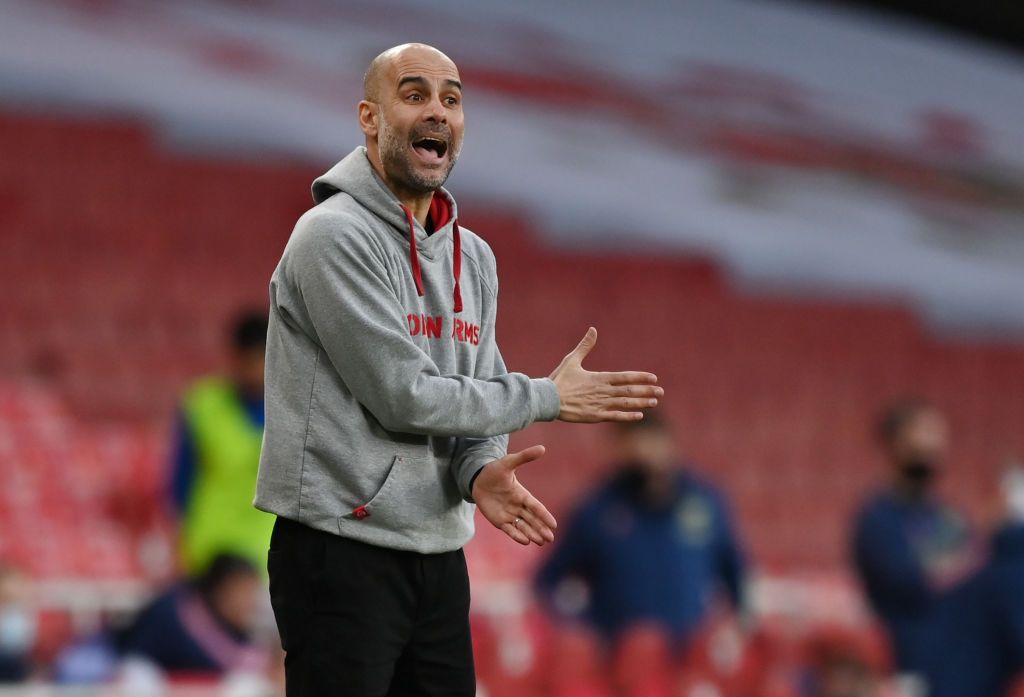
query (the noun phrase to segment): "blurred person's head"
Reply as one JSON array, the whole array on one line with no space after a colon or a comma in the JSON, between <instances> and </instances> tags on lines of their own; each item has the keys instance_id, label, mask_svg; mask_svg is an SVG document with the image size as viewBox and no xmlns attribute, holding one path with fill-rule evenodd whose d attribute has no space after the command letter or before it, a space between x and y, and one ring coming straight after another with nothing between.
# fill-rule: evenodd
<instances>
[{"instance_id":1,"label":"blurred person's head","mask_svg":"<svg viewBox=\"0 0 1024 697\"><path fill-rule=\"evenodd\" d=\"M264 390L264 370L268 321L266 312L246 311L237 316L233 323L230 337L232 353L231 369L233 381L245 396L251 399L262 399Z\"/></svg>"},{"instance_id":2,"label":"blurred person's head","mask_svg":"<svg viewBox=\"0 0 1024 697\"><path fill-rule=\"evenodd\" d=\"M36 637L36 616L30 602L30 588L28 578L15 566L0 561L0 682L20 681L26 678L29 670L28 657L34 646Z\"/></svg>"},{"instance_id":3,"label":"blurred person's head","mask_svg":"<svg viewBox=\"0 0 1024 697\"><path fill-rule=\"evenodd\" d=\"M249 560L233 554L223 553L217 555L202 574L194 580L194 586L212 612L233 630L244 635L251 634L259 618L262 596L265 592L264 583L256 568Z\"/></svg>"},{"instance_id":4,"label":"blurred person's head","mask_svg":"<svg viewBox=\"0 0 1024 697\"><path fill-rule=\"evenodd\" d=\"M879 439L894 470L899 488L913 495L925 494L931 489L938 475L943 471L949 450L949 425L944 415L934 403L918 398L910 398L893 403L882 413L878 426Z\"/></svg>"},{"instance_id":5,"label":"blurred person's head","mask_svg":"<svg viewBox=\"0 0 1024 697\"><path fill-rule=\"evenodd\" d=\"M457 66L445 54L430 46L412 43L394 47L382 53L372 61L364 77L364 98L357 107L360 126L364 133L368 158L389 188L401 199L428 196L443 185L457 160L463 141L462 87Z\"/></svg>"},{"instance_id":6,"label":"blurred person's head","mask_svg":"<svg viewBox=\"0 0 1024 697\"><path fill-rule=\"evenodd\" d=\"M1013 457L1005 460L1002 466L1002 475L1000 484L1002 499L1006 517L1011 521L1019 523L1024 522L1024 457Z\"/></svg>"},{"instance_id":7,"label":"blurred person's head","mask_svg":"<svg viewBox=\"0 0 1024 697\"><path fill-rule=\"evenodd\" d=\"M612 448L622 474L626 476L643 498L653 503L657 503L674 494L674 475L677 465L676 441L670 427L657 412L646 412L643 420L617 423L612 426Z\"/></svg>"}]
</instances>

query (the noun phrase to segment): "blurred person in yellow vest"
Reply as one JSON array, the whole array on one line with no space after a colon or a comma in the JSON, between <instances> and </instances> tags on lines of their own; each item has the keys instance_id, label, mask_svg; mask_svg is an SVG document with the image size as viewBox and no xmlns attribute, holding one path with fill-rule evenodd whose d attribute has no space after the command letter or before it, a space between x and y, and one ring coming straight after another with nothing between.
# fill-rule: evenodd
<instances>
[{"instance_id":1,"label":"blurred person in yellow vest","mask_svg":"<svg viewBox=\"0 0 1024 697\"><path fill-rule=\"evenodd\" d=\"M184 393L177 422L170 488L173 506L181 518L180 541L182 561L189 572L196 573L205 568L218 554L226 552L247 558L260 569L265 569L268 544L275 517L252 508L264 426L264 363L267 327L267 313L248 311L239 314L234 321L230 337L231 351L230 367L226 375L203 377Z\"/></svg>"}]
</instances>

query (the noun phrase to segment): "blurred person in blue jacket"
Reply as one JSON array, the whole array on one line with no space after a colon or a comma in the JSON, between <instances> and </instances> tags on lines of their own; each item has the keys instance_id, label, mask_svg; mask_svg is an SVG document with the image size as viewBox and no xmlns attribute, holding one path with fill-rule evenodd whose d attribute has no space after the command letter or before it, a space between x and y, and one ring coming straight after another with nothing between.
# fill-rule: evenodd
<instances>
[{"instance_id":1,"label":"blurred person in blue jacket","mask_svg":"<svg viewBox=\"0 0 1024 697\"><path fill-rule=\"evenodd\" d=\"M29 602L29 587L27 578L18 568L5 562L0 562L0 684L21 682L28 679L32 671L32 653L36 637L36 616Z\"/></svg>"},{"instance_id":2,"label":"blurred person in blue jacket","mask_svg":"<svg viewBox=\"0 0 1024 697\"><path fill-rule=\"evenodd\" d=\"M681 465L672 431L654 412L641 421L615 425L612 442L619 462L614 474L579 506L535 580L538 592L548 608L561 617L584 619L611 643L632 626L654 623L681 646L703 622L717 597L725 596L734 609L744 613L745 562L729 509L721 493Z\"/></svg>"},{"instance_id":3,"label":"blurred person in blue jacket","mask_svg":"<svg viewBox=\"0 0 1024 697\"><path fill-rule=\"evenodd\" d=\"M260 573L246 558L231 554L221 554L216 556L205 571L199 576L174 586L158 596L143 608L131 624L120 632L115 642L122 657L144 658L169 673L221 675L236 671L261 673L267 666L268 652L253 639L259 618L261 598L266 591Z\"/></svg>"},{"instance_id":4,"label":"blurred person in blue jacket","mask_svg":"<svg viewBox=\"0 0 1024 697\"><path fill-rule=\"evenodd\" d=\"M252 507L264 428L264 367L268 321L266 312L247 311L239 314L234 321L230 337L231 349L230 369L226 375L210 376L198 380L185 393L177 423L171 481L172 505L181 517L180 542L182 561L190 574L199 573L219 552L230 552L246 557L262 571L265 567L274 517Z\"/></svg>"},{"instance_id":5,"label":"blurred person in blue jacket","mask_svg":"<svg viewBox=\"0 0 1024 697\"><path fill-rule=\"evenodd\" d=\"M980 572L952 592L943 610L939 635L943 641L940 660L936 663L928 697L1007 697L1015 680L1024 674L1024 469L1018 464L1007 469L1002 488L1006 515L991 539L988 557Z\"/></svg>"},{"instance_id":6,"label":"blurred person in blue jacket","mask_svg":"<svg viewBox=\"0 0 1024 697\"><path fill-rule=\"evenodd\" d=\"M204 573L172 585L145 604L134 616L74 640L61 650L54 661L52 677L58 684L89 685L112 683L118 679L126 665L153 665L162 673L206 677L219 677L234 673L262 673L267 666L269 652L257 638L262 600L266 591L260 574L248 559L232 554L216 555Z\"/></svg>"},{"instance_id":7,"label":"blurred person in blue jacket","mask_svg":"<svg viewBox=\"0 0 1024 697\"><path fill-rule=\"evenodd\" d=\"M935 681L936 665L942 661L943 639L941 628L952 590L972 576L981 561L981 546L965 519L936 495L935 488L947 460L950 436L946 417L935 405L923 399L914 398L897 401L884 411L878 425L878 436L891 467L891 481L867 500L856 519L853 543L854 562L870 604L887 631L898 671L921 678L927 686Z\"/></svg>"}]
</instances>

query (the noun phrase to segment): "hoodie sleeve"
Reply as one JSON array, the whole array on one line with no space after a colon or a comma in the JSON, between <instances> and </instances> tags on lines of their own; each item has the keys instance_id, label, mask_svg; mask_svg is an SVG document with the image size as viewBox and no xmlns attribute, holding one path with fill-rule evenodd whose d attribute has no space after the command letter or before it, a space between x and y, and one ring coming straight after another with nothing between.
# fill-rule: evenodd
<instances>
[{"instance_id":1,"label":"hoodie sleeve","mask_svg":"<svg viewBox=\"0 0 1024 697\"><path fill-rule=\"evenodd\" d=\"M549 379L532 379L520 373L505 373L483 380L465 375L442 375L429 355L418 346L409 335L405 311L390 282L383 254L359 229L359 222L338 214L318 214L303 220L292 239L295 243L288 271L323 349L352 394L389 431L441 436L493 437L523 429L534 421L555 419L559 408L557 389Z\"/></svg>"},{"instance_id":2,"label":"hoodie sleeve","mask_svg":"<svg viewBox=\"0 0 1024 697\"><path fill-rule=\"evenodd\" d=\"M505 434L486 438L458 438L451 466L453 474L464 498L467 502L474 503L471 485L477 473L487 464L507 454L509 438ZM497 297L498 282L495 259L487 247L488 254L481 272L485 276L487 288L493 289L486 311L481 343L478 348L486 359L478 364L475 377L479 379L487 379L508 374L507 369L496 341ZM493 360L487 361L488 354L493 355Z\"/></svg>"},{"instance_id":3,"label":"hoodie sleeve","mask_svg":"<svg viewBox=\"0 0 1024 697\"><path fill-rule=\"evenodd\" d=\"M486 438L459 438L457 444L451 467L462 494L466 501L473 503L471 485L475 476L485 465L506 455L509 441L508 435L503 434ZM491 377L506 375L507 370L496 345L494 349L495 359Z\"/></svg>"}]
</instances>

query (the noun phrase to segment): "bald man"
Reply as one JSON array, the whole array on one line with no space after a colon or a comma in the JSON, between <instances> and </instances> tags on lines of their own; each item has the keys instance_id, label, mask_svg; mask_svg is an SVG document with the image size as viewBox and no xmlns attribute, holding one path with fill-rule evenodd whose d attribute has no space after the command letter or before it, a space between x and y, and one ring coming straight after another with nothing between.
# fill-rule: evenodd
<instances>
[{"instance_id":1,"label":"bald man","mask_svg":"<svg viewBox=\"0 0 1024 697\"><path fill-rule=\"evenodd\" d=\"M469 586L462 547L473 535L474 502L488 521L518 543L542 545L553 540L556 520L516 479L515 469L544 455L543 445L507 455L508 434L538 421L635 421L663 395L654 375L643 372L594 373L580 365L598 336L593 327L548 377L537 379L507 371L495 341L497 280L494 255L482 239L459 224L456 203L443 186L461 151L464 130L463 87L456 64L435 48L411 43L385 51L369 65L357 114L366 142L312 184L315 206L299 219L270 282L271 309L266 354L266 422L255 506L277 515L268 562L272 601L286 655L287 697L434 695L470 697L476 693L468 620Z\"/></svg>"}]
</instances>

